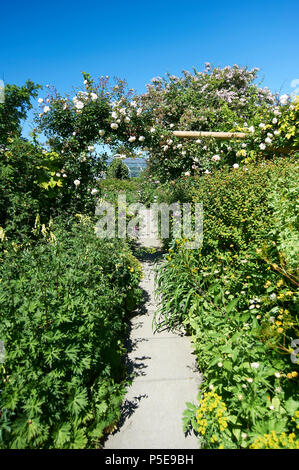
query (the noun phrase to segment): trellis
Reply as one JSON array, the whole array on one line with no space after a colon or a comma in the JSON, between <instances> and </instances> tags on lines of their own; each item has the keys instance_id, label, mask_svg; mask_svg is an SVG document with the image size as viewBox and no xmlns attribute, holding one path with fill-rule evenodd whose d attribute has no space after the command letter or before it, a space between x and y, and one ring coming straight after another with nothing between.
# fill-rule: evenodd
<instances>
[{"instance_id":1,"label":"trellis","mask_svg":"<svg viewBox=\"0 0 299 470\"><path fill-rule=\"evenodd\" d=\"M190 138L210 137L218 139L226 140L231 139L244 139L248 137L248 133L236 132L217 132L197 131L173 131L173 135L176 137L183 138L187 138L192 139Z\"/></svg>"}]
</instances>

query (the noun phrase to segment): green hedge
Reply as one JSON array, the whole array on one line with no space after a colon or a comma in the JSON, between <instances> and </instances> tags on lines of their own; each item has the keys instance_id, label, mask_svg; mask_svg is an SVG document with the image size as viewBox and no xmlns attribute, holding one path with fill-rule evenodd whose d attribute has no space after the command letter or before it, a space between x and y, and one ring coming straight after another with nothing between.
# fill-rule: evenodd
<instances>
[{"instance_id":1,"label":"green hedge","mask_svg":"<svg viewBox=\"0 0 299 470\"><path fill-rule=\"evenodd\" d=\"M44 240L30 247L6 243L2 254L0 268L0 339L5 343L5 362L0 365L0 448L74 448L97 447L105 431L112 429L120 416L119 408L124 394L125 373L121 360L124 351L125 315L129 308L133 308L140 297L138 285L140 277L140 266L123 242L115 240L102 240L95 237L92 226L86 217L80 217L82 222L56 229L36 226L36 231L44 235Z\"/></svg>"}]
</instances>

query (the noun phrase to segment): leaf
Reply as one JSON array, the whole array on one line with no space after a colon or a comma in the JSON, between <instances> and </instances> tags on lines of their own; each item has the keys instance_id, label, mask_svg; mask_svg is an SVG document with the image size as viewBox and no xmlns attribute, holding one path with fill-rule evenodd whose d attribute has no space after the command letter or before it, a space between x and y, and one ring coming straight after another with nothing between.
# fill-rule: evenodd
<instances>
[{"instance_id":1,"label":"leaf","mask_svg":"<svg viewBox=\"0 0 299 470\"><path fill-rule=\"evenodd\" d=\"M55 448L63 448L65 444L69 442L71 438L71 424L69 423L64 423L61 427L57 432L54 438L54 444Z\"/></svg>"},{"instance_id":2,"label":"leaf","mask_svg":"<svg viewBox=\"0 0 299 470\"><path fill-rule=\"evenodd\" d=\"M235 348L232 353L232 361L235 362L238 356L239 352L240 351L236 348Z\"/></svg>"},{"instance_id":3,"label":"leaf","mask_svg":"<svg viewBox=\"0 0 299 470\"><path fill-rule=\"evenodd\" d=\"M232 363L229 361L225 360L223 363L223 366L226 370L231 371L232 369Z\"/></svg>"},{"instance_id":4,"label":"leaf","mask_svg":"<svg viewBox=\"0 0 299 470\"><path fill-rule=\"evenodd\" d=\"M237 440L239 440L241 435L241 429L237 428L233 428L235 429L232 429L232 433L233 433Z\"/></svg>"},{"instance_id":5,"label":"leaf","mask_svg":"<svg viewBox=\"0 0 299 470\"><path fill-rule=\"evenodd\" d=\"M284 406L286 410L289 414L293 416L298 409L299 407L299 401L294 400L291 396L284 404Z\"/></svg>"},{"instance_id":6,"label":"leaf","mask_svg":"<svg viewBox=\"0 0 299 470\"><path fill-rule=\"evenodd\" d=\"M85 448L87 443L87 439L83 430L84 429L76 429L74 433L73 440L73 441L70 446L70 448L75 449L81 449Z\"/></svg>"},{"instance_id":7,"label":"leaf","mask_svg":"<svg viewBox=\"0 0 299 470\"><path fill-rule=\"evenodd\" d=\"M279 410L280 405L280 401L278 397L274 397L272 400L272 404L274 407L274 409Z\"/></svg>"},{"instance_id":8,"label":"leaf","mask_svg":"<svg viewBox=\"0 0 299 470\"><path fill-rule=\"evenodd\" d=\"M224 308L226 308L226 312L229 313L235 308L239 300L239 298L236 298L229 302L229 304Z\"/></svg>"},{"instance_id":9,"label":"leaf","mask_svg":"<svg viewBox=\"0 0 299 470\"><path fill-rule=\"evenodd\" d=\"M81 410L82 410L86 407L88 403L86 390L81 390L81 391L77 393L69 403L68 407L72 414L78 416Z\"/></svg>"}]
</instances>

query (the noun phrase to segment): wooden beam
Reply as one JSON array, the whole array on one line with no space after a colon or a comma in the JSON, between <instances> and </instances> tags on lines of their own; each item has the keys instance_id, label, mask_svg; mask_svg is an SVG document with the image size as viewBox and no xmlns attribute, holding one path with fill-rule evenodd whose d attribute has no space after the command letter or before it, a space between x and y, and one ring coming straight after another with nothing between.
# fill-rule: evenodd
<instances>
[{"instance_id":1,"label":"wooden beam","mask_svg":"<svg viewBox=\"0 0 299 470\"><path fill-rule=\"evenodd\" d=\"M173 135L180 138L191 138L210 137L218 139L226 140L227 139L244 139L248 137L248 133L234 132L215 132L193 131L173 131Z\"/></svg>"}]
</instances>

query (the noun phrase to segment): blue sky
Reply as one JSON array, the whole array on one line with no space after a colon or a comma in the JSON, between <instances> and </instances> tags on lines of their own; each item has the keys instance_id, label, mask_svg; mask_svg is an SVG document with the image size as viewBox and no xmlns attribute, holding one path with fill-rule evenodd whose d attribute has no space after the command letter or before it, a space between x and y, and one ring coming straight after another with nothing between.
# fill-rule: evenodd
<instances>
[{"instance_id":1,"label":"blue sky","mask_svg":"<svg viewBox=\"0 0 299 470\"><path fill-rule=\"evenodd\" d=\"M142 0L106 1L84 0L43 2L32 0L27 1L11 1L1 5L0 79L7 83L23 84L28 77L36 83L55 85L60 92L64 93L81 84L81 70L97 76L103 75L116 76L127 79L129 86L140 92L145 91L145 85L155 76L162 76L168 71L177 76L182 69L191 70L193 66L202 71L205 61L221 66L237 64L260 67L260 78L264 78L263 85L281 93L292 93L291 81L299 78L298 52L299 48L298 21L299 1L255 1L246 2L234 1L212 1Z\"/></svg>"}]
</instances>

